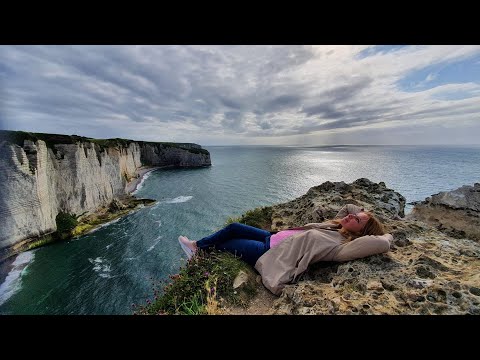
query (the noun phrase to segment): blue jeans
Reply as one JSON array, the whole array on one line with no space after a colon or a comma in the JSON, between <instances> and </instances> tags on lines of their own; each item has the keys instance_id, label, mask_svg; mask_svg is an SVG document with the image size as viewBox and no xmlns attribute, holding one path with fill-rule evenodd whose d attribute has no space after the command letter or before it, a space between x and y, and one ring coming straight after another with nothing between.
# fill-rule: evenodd
<instances>
[{"instance_id":1,"label":"blue jeans","mask_svg":"<svg viewBox=\"0 0 480 360\"><path fill-rule=\"evenodd\" d=\"M205 250L213 248L220 250L229 252L240 257L244 261L253 266L254 266L256 262L270 247L270 239L271 233L268 231L256 228L251 226L238 223L232 223L212 235L203 238L197 241L196 244L199 249Z\"/></svg>"}]
</instances>

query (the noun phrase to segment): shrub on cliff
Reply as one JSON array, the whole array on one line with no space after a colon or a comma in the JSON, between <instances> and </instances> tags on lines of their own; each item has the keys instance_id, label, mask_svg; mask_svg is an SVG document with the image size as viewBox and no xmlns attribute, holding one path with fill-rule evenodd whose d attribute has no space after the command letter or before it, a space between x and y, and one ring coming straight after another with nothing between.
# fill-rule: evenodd
<instances>
[{"instance_id":1,"label":"shrub on cliff","mask_svg":"<svg viewBox=\"0 0 480 360\"><path fill-rule=\"evenodd\" d=\"M76 227L78 223L75 214L71 214L60 212L56 217L57 232L60 234L68 233Z\"/></svg>"}]
</instances>

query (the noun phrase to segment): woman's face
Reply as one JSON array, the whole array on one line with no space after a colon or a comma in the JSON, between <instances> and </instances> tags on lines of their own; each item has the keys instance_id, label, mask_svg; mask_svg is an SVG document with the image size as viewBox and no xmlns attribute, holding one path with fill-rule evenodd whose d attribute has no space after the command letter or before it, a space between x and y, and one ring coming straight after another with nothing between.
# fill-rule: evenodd
<instances>
[{"instance_id":1,"label":"woman's face","mask_svg":"<svg viewBox=\"0 0 480 360\"><path fill-rule=\"evenodd\" d=\"M360 212L356 214L350 214L346 216L340 220L342 227L351 232L357 233L362 231L369 219L368 215L362 212Z\"/></svg>"}]
</instances>

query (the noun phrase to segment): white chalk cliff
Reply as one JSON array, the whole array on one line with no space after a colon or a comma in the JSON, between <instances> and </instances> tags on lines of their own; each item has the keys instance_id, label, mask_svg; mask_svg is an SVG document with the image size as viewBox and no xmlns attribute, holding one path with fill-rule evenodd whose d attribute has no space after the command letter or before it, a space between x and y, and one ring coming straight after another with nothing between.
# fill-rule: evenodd
<instances>
[{"instance_id":1,"label":"white chalk cliff","mask_svg":"<svg viewBox=\"0 0 480 360\"><path fill-rule=\"evenodd\" d=\"M56 216L60 211L78 215L94 211L99 207L107 205L115 197L126 195L127 180L136 176L138 167L146 166L198 167L211 165L209 152L195 144L183 144L140 142L121 140L117 142L113 140L102 146L95 142L82 137L57 135L54 142L49 143L48 134L42 134L45 141L29 134L25 139L18 135L26 133L1 131L0 142L0 249L10 246L24 239L43 235L56 230ZM66 144L59 141L62 137L67 138ZM17 136L16 141L11 141L12 134Z\"/></svg>"}]
</instances>

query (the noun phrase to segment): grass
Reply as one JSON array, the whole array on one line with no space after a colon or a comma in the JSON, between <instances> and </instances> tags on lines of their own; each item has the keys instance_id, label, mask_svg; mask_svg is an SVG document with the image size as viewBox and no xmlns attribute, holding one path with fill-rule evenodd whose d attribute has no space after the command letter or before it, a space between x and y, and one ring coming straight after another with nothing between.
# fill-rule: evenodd
<instances>
[{"instance_id":1,"label":"grass","mask_svg":"<svg viewBox=\"0 0 480 360\"><path fill-rule=\"evenodd\" d=\"M25 251L31 250L45 245L52 242L56 241L55 237L50 234L49 234L35 241L28 243L27 247Z\"/></svg>"},{"instance_id":2,"label":"grass","mask_svg":"<svg viewBox=\"0 0 480 360\"><path fill-rule=\"evenodd\" d=\"M72 236L79 236L85 233L94 227L94 225L90 224L81 224L77 226L72 230Z\"/></svg>"},{"instance_id":3,"label":"grass","mask_svg":"<svg viewBox=\"0 0 480 360\"><path fill-rule=\"evenodd\" d=\"M208 253L200 251L176 274L170 276L170 282L165 285L163 289L153 288L154 294L154 301L147 300L146 305L134 306L134 314L200 315L221 313L220 304L246 306L256 293L255 274L250 266L230 253L215 251ZM240 271L246 272L252 280L247 283L242 290L235 290L232 283Z\"/></svg>"},{"instance_id":4,"label":"grass","mask_svg":"<svg viewBox=\"0 0 480 360\"><path fill-rule=\"evenodd\" d=\"M247 212L239 217L231 217L227 219L225 226L231 223L236 222L252 226L270 231L271 227L271 223L272 211L273 213L272 207L259 207L252 210L247 211Z\"/></svg>"}]
</instances>

